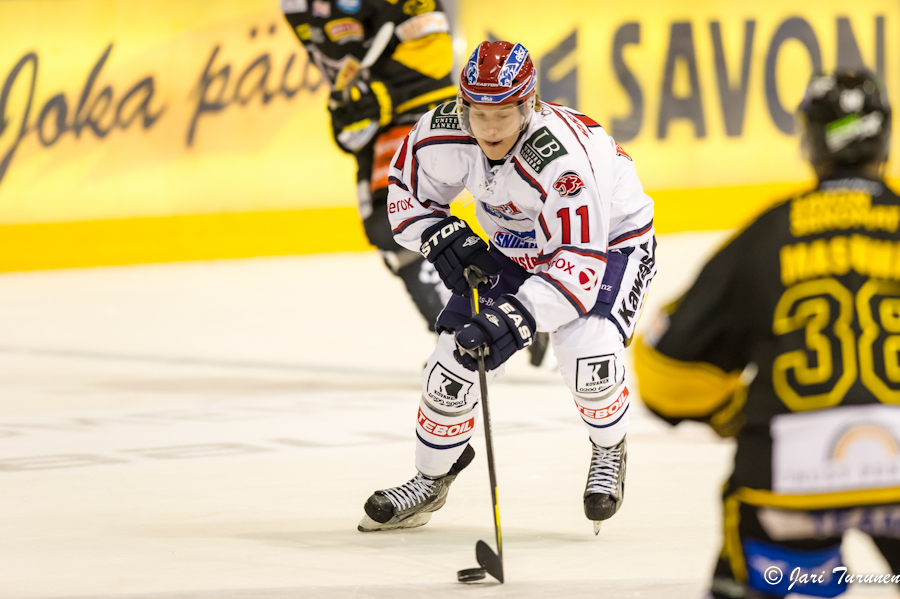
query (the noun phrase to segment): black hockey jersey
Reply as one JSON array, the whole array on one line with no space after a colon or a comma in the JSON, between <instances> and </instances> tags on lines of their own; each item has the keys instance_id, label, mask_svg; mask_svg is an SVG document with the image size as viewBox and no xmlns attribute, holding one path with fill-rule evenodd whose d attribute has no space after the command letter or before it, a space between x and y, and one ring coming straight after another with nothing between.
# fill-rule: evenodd
<instances>
[{"instance_id":1,"label":"black hockey jersey","mask_svg":"<svg viewBox=\"0 0 900 599\"><path fill-rule=\"evenodd\" d=\"M780 505L802 509L900 499L900 484L895 483L896 474L880 473L869 481L835 483L851 445L849 419L863 405L868 439L883 438L888 463L898 453L896 423L900 397L900 199L881 182L848 175L823 180L816 189L775 205L730 239L706 265L691 288L636 342L635 365L642 399L650 409L673 423L688 418L709 423L723 436L737 435L737 450L731 486L797 496L794 502ZM810 434L809 440L778 439L779 429L787 435ZM777 444L790 449L794 454L779 458ZM800 496L816 496L827 500L807 502Z\"/></svg>"},{"instance_id":2,"label":"black hockey jersey","mask_svg":"<svg viewBox=\"0 0 900 599\"><path fill-rule=\"evenodd\" d=\"M387 45L369 69L367 78L384 84L390 96L394 124L414 123L421 114L457 95L450 74L453 56L450 35L449 21L438 0L282 0L281 7L291 27L333 90L341 90L359 73L361 64L379 32L387 22L393 25Z\"/></svg>"}]
</instances>

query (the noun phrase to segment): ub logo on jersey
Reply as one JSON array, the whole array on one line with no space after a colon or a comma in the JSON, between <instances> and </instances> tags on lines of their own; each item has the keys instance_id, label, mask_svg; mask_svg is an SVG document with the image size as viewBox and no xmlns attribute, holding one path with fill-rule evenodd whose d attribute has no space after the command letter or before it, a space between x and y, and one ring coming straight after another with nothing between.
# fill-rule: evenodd
<instances>
[{"instance_id":1,"label":"ub logo on jersey","mask_svg":"<svg viewBox=\"0 0 900 599\"><path fill-rule=\"evenodd\" d=\"M547 127L542 127L534 132L531 136L523 145L520 154L525 161L536 173L540 174L545 167L553 161L561 156L568 154L568 152L559 140L551 133Z\"/></svg>"},{"instance_id":2,"label":"ub logo on jersey","mask_svg":"<svg viewBox=\"0 0 900 599\"><path fill-rule=\"evenodd\" d=\"M615 354L598 356L578 359L576 365L576 384L578 393L589 393L593 394L602 393L608 390L615 384L616 366Z\"/></svg>"},{"instance_id":3,"label":"ub logo on jersey","mask_svg":"<svg viewBox=\"0 0 900 599\"><path fill-rule=\"evenodd\" d=\"M447 408L455 408L464 407L466 403L466 398L474 383L464 379L451 372L438 362L429 374L427 386L426 399L431 403Z\"/></svg>"},{"instance_id":4,"label":"ub logo on jersey","mask_svg":"<svg viewBox=\"0 0 900 599\"><path fill-rule=\"evenodd\" d=\"M496 231L492 239L493 243L499 248L510 249L532 249L537 248L535 231L515 232L506 230Z\"/></svg>"},{"instance_id":5,"label":"ub logo on jersey","mask_svg":"<svg viewBox=\"0 0 900 599\"><path fill-rule=\"evenodd\" d=\"M521 69L528 54L528 52L522 45L517 43L514 47L503 66L498 77L498 82L501 87L510 87L515 77Z\"/></svg>"},{"instance_id":6,"label":"ub logo on jersey","mask_svg":"<svg viewBox=\"0 0 900 599\"><path fill-rule=\"evenodd\" d=\"M581 191L585 186L583 181L579 175L573 171L565 171L556 181L552 186L558 192L561 197L571 197L579 195Z\"/></svg>"}]
</instances>

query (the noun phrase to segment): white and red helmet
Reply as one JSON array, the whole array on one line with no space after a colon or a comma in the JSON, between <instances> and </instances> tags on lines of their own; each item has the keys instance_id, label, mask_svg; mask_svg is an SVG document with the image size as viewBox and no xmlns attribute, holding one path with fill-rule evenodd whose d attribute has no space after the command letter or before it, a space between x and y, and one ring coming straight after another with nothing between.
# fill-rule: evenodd
<instances>
[{"instance_id":1,"label":"white and red helmet","mask_svg":"<svg viewBox=\"0 0 900 599\"><path fill-rule=\"evenodd\" d=\"M534 110L537 75L528 50L520 44L503 41L484 41L473 52L460 75L457 109L463 129L471 134L468 119L467 108L472 105L517 105L524 116L522 130L526 127Z\"/></svg>"}]
</instances>

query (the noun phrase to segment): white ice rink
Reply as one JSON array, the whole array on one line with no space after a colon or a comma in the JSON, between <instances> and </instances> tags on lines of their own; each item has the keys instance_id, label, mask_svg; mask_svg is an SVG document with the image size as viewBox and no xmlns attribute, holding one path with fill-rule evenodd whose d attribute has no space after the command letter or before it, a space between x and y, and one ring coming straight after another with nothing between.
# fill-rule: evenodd
<instances>
[{"instance_id":1,"label":"white ice rink","mask_svg":"<svg viewBox=\"0 0 900 599\"><path fill-rule=\"evenodd\" d=\"M434 342L399 281L390 277L374 252L365 253L6 274L0 276L0 598L26 599L69 597L189 599L512 598L700 598L720 545L719 490L728 470L733 447L699 425L670 428L632 404L626 502L596 538L581 508L590 453L587 434L564 384L555 372L530 368L524 355L514 356L505 378L490 387L507 584L457 584L456 570L475 567L475 541L493 541L490 495L481 435L475 438L476 460L454 483L447 505L424 528L366 535L355 530L370 492L407 481L413 474L414 429L420 369ZM685 286L723 234L662 236L659 249L660 273L652 288L646 317ZM851 534L846 559L856 573L888 572L866 537ZM857 586L851 595L897 597L884 587Z\"/></svg>"}]
</instances>

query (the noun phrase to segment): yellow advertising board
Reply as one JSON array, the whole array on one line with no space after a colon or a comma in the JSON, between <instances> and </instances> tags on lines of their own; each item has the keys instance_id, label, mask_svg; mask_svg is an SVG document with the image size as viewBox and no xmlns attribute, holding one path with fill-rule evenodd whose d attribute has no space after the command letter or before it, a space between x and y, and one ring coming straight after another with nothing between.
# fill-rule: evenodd
<instances>
[{"instance_id":1,"label":"yellow advertising board","mask_svg":"<svg viewBox=\"0 0 900 599\"><path fill-rule=\"evenodd\" d=\"M277 0L163 0L155 2L120 0L5 0L0 3L0 270L361 249L367 247L355 210L355 160L340 153L331 140L326 109L327 90L281 14Z\"/></svg>"},{"instance_id":2,"label":"yellow advertising board","mask_svg":"<svg viewBox=\"0 0 900 599\"><path fill-rule=\"evenodd\" d=\"M328 91L280 13L278 0L159 0L3 0L0 4L0 271L75 266L367 249L355 208L355 162L332 143L325 104ZM801 158L791 115L812 70L864 63L883 76L891 97L897 97L900 7L896 2L769 1L743 6L721 0L676 3L654 0L618 4L576 0L548 3L525 0L460 0L458 29L469 50L486 37L517 40L530 49L539 71L543 99L571 104L605 125L635 160L644 186L657 202L657 230L663 232L734 227L771 200L810 183L812 174Z\"/></svg>"},{"instance_id":3,"label":"yellow advertising board","mask_svg":"<svg viewBox=\"0 0 900 599\"><path fill-rule=\"evenodd\" d=\"M529 49L539 72L541 98L574 106L602 124L635 160L642 183L655 200L657 231L664 232L735 227L776 198L811 184L814 175L801 156L793 115L812 72L864 64L885 80L891 99L899 97L897 56L900 51L900 3L881 0L766 1L746 4L714 0L669 1L665 0L636 0L625 3L599 3L592 0L567 0L551 3L514 0L462 0L461 22L469 51L483 39L504 39L521 43ZM896 177L900 171L894 160L887 175Z\"/></svg>"}]
</instances>

